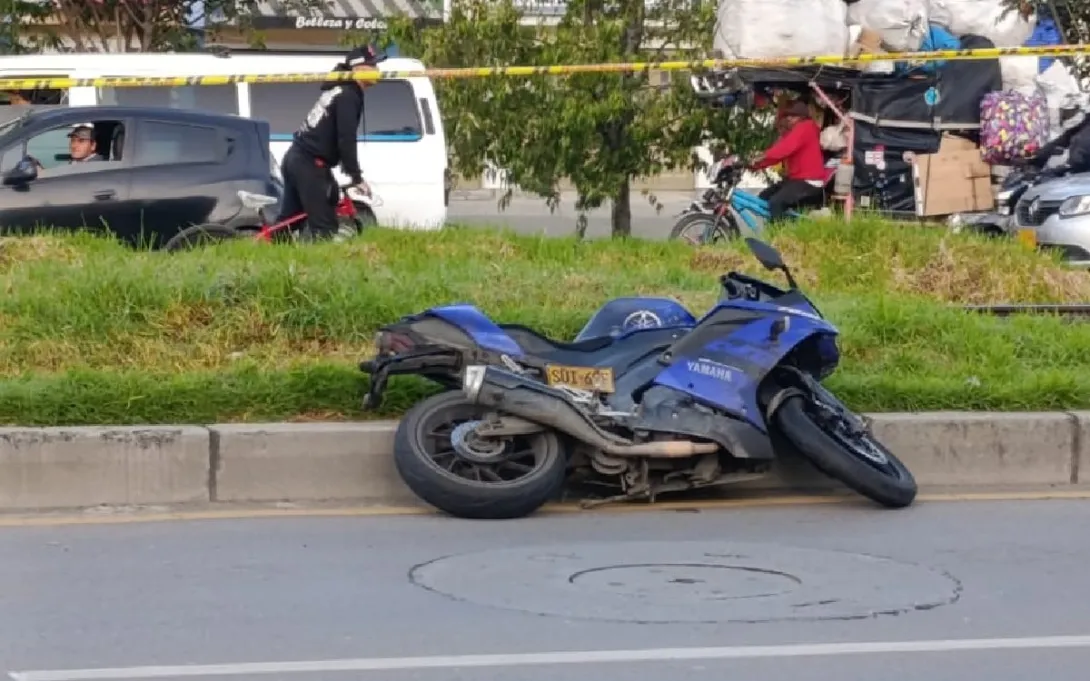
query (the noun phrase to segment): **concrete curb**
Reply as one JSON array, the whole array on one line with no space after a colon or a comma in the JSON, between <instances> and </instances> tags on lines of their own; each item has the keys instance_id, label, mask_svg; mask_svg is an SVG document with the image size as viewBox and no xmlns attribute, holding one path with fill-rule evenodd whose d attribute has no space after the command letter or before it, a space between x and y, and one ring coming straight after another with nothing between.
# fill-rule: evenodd
<instances>
[{"instance_id":1,"label":"concrete curb","mask_svg":"<svg viewBox=\"0 0 1090 681\"><path fill-rule=\"evenodd\" d=\"M32 511L125 505L214 504L218 502L318 502L343 501L396 506L422 505L399 479L390 456L396 421L340 423L187 425L111 427L0 428L0 511ZM911 468L923 491L940 487L1014 488L1071 486L1090 479L1090 412L1008 413L940 412L915 414L871 414L876 435ZM775 492L836 489L840 485L818 474L804 462L785 456L766 479L722 489L727 496L737 488Z\"/></svg>"}]
</instances>

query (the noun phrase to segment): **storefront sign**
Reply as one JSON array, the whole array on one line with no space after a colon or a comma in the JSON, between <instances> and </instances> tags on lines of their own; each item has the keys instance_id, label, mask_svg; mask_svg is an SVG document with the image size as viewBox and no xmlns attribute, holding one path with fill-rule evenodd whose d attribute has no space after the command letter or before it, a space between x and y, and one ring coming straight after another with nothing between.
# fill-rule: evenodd
<instances>
[{"instance_id":1,"label":"storefront sign","mask_svg":"<svg viewBox=\"0 0 1090 681\"><path fill-rule=\"evenodd\" d=\"M388 26L389 17L358 16L353 17L316 16L259 16L253 18L252 23L255 29L318 29L335 31L364 30L385 30ZM443 23L441 18L419 17L413 17L413 22L418 25L437 24Z\"/></svg>"}]
</instances>

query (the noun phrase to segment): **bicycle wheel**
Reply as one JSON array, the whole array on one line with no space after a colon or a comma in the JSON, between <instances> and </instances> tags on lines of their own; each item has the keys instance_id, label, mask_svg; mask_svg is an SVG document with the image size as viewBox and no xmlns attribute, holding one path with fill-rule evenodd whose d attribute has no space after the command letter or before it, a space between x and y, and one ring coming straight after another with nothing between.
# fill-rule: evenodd
<instances>
[{"instance_id":1,"label":"bicycle wheel","mask_svg":"<svg viewBox=\"0 0 1090 681\"><path fill-rule=\"evenodd\" d=\"M686 215L679 219L672 230L668 240L682 240L695 246L706 245L730 239L737 235L737 230L726 219L710 214L697 213Z\"/></svg>"},{"instance_id":2,"label":"bicycle wheel","mask_svg":"<svg viewBox=\"0 0 1090 681\"><path fill-rule=\"evenodd\" d=\"M240 238L244 233L232 228L216 224L205 224L201 225L195 225L182 230L168 241L163 248L168 252L175 252L197 248Z\"/></svg>"}]
</instances>

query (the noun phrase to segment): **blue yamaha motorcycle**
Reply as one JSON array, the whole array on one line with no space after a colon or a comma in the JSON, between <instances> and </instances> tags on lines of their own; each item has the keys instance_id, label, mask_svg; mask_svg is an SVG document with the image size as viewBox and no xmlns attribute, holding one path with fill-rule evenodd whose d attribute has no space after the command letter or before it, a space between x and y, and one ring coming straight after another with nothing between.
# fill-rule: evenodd
<instances>
[{"instance_id":1,"label":"blue yamaha motorcycle","mask_svg":"<svg viewBox=\"0 0 1090 681\"><path fill-rule=\"evenodd\" d=\"M432 379L449 389L417 404L403 416L395 437L394 462L405 483L424 501L452 515L470 518L510 518L528 515L555 496L568 479L580 478L618 488L619 494L592 503L631 499L654 499L658 494L758 478L769 470L778 449L791 445L821 471L886 507L906 507L914 501L918 487L910 471L872 435L863 421L820 384L838 365L837 331L800 290L778 251L762 241L747 237L746 244L766 269L782 271L789 284L787 290L734 271L719 278L724 292L715 306L698 321L677 302L666 299L620 299L603 307L573 343L556 342L520 325L497 325L471 304L432 308L381 329L377 356L360 367L373 378L366 404L378 404L389 375L412 373Z\"/></svg>"}]
</instances>

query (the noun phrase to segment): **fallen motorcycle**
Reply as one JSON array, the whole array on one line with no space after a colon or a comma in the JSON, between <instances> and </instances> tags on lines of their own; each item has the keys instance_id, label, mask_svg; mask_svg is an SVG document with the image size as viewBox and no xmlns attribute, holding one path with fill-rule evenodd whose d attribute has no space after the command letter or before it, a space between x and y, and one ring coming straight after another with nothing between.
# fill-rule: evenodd
<instances>
[{"instance_id":1,"label":"fallen motorcycle","mask_svg":"<svg viewBox=\"0 0 1090 681\"><path fill-rule=\"evenodd\" d=\"M619 489L619 494L591 503L654 498L663 493L751 480L767 473L779 449L790 444L821 471L886 507L910 506L917 493L916 481L900 460L873 437L867 424L820 384L838 365L837 331L800 290L778 251L762 241L747 237L746 244L766 269L782 271L790 287L786 290L734 271L719 278L724 293L713 309L694 325L675 307L676 324L636 328L562 344L518 325L497 325L472 305L435 307L384 328L378 337L379 355L363 368L384 383L386 373L413 373L433 379L449 389L418 403L403 416L395 436L394 461L401 477L419 498L451 515L470 518L511 518L529 515L555 496L569 478L581 477Z\"/></svg>"}]
</instances>

